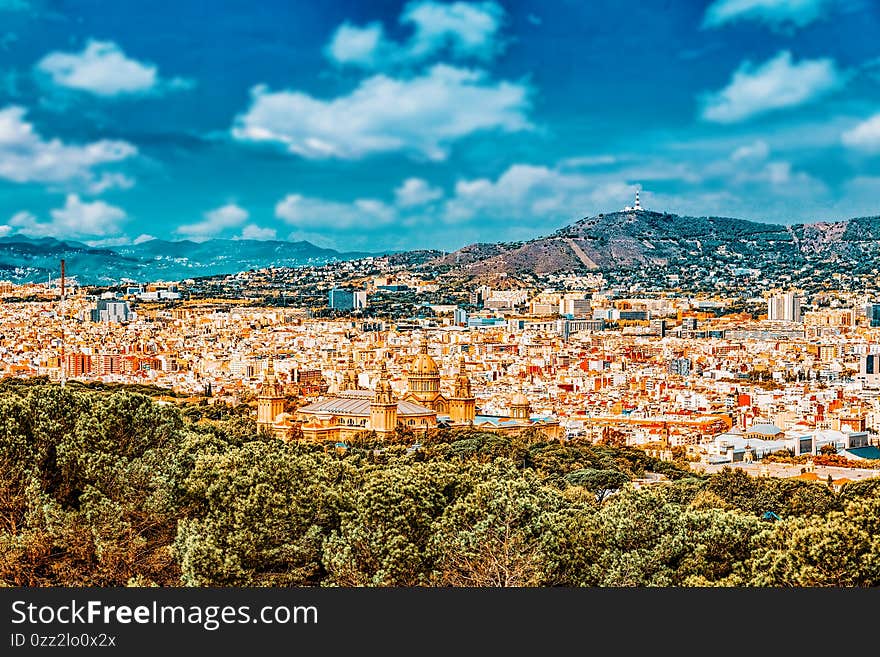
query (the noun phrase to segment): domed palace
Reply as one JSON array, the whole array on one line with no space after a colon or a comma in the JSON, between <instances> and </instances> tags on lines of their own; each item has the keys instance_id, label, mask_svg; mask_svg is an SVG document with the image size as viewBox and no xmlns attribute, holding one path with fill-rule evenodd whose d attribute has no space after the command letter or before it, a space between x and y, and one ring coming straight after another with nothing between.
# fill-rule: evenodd
<instances>
[{"instance_id":1,"label":"domed palace","mask_svg":"<svg viewBox=\"0 0 880 657\"><path fill-rule=\"evenodd\" d=\"M479 415L467 370L464 353L459 356L458 370L452 382L451 394L447 396L440 392L441 377L438 365L428 352L428 343L423 338L417 355L407 369L407 391L398 399L393 392L384 360L380 362L380 371L372 390L359 388L359 374L351 356L339 390L299 409L293 414L283 412L283 392L276 380L271 359L258 398L258 429L288 440L301 428L303 440L320 442L348 440L368 432L375 432L380 439L389 440L399 427L411 429L418 437L439 426L460 427L471 426L497 433L511 433L530 427L540 427L549 438L560 438L559 424L555 419L531 417L529 400L520 392L511 401L509 415L504 417Z\"/></svg>"}]
</instances>

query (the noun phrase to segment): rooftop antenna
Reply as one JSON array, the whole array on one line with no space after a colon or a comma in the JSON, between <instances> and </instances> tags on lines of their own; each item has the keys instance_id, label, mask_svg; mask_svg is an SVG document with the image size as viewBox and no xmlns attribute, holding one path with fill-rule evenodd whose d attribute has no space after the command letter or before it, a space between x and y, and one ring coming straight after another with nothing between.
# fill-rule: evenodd
<instances>
[{"instance_id":1,"label":"rooftop antenna","mask_svg":"<svg viewBox=\"0 0 880 657\"><path fill-rule=\"evenodd\" d=\"M60 327L61 331L60 356L60 384L63 388L66 383L65 337L64 332L65 291L65 260L61 258L60 265L61 270L60 285Z\"/></svg>"}]
</instances>

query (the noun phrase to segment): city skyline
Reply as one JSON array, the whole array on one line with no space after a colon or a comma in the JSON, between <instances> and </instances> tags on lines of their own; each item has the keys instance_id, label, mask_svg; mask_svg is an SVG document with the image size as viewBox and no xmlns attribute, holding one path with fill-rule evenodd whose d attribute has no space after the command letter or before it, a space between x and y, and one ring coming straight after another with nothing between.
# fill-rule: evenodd
<instances>
[{"instance_id":1,"label":"city skyline","mask_svg":"<svg viewBox=\"0 0 880 657\"><path fill-rule=\"evenodd\" d=\"M645 208L695 215L718 215L785 224L875 215L880 179L880 126L877 52L863 35L879 27L877 7L854 0L761 1L749 3L718 0L662 8L638 3L434 2L330 3L320 7L233 3L207 22L201 6L186 2L145 11L80 2L76 8L35 0L0 3L0 235L50 236L113 247L147 239L271 238L309 241L341 250L454 249L472 242L526 239L551 232L581 217L621 209L640 188Z\"/></svg>"}]
</instances>

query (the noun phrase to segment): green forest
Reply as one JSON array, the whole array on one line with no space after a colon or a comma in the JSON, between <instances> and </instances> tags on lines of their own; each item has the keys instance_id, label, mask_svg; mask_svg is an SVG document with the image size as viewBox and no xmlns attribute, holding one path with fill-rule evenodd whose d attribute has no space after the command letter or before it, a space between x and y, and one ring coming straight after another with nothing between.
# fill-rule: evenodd
<instances>
[{"instance_id":1,"label":"green forest","mask_svg":"<svg viewBox=\"0 0 880 657\"><path fill-rule=\"evenodd\" d=\"M258 434L248 409L155 402L149 394L125 389L98 389L0 381L0 582L7 586L541 586L633 587L640 586L858 587L880 585L880 479L851 483L838 492L821 483L750 477L734 469L707 476L691 473L684 463L658 461L639 449L587 444L546 442L538 432L507 437L471 430L436 430L414 448L411 435L393 445L353 444L347 448L289 443ZM632 485L647 472L662 473L668 480L649 486ZM780 520L763 520L769 510Z\"/></svg>"}]
</instances>

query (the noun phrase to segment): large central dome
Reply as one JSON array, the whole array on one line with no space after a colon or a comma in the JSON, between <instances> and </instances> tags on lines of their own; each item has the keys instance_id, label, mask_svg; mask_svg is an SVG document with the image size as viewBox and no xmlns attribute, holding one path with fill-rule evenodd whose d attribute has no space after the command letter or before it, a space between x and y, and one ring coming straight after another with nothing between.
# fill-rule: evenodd
<instances>
[{"instance_id":1,"label":"large central dome","mask_svg":"<svg viewBox=\"0 0 880 657\"><path fill-rule=\"evenodd\" d=\"M420 352L414 361L410 372L410 376L434 376L439 375L439 367L432 357L428 353L428 347L427 340L423 340L421 345Z\"/></svg>"}]
</instances>

